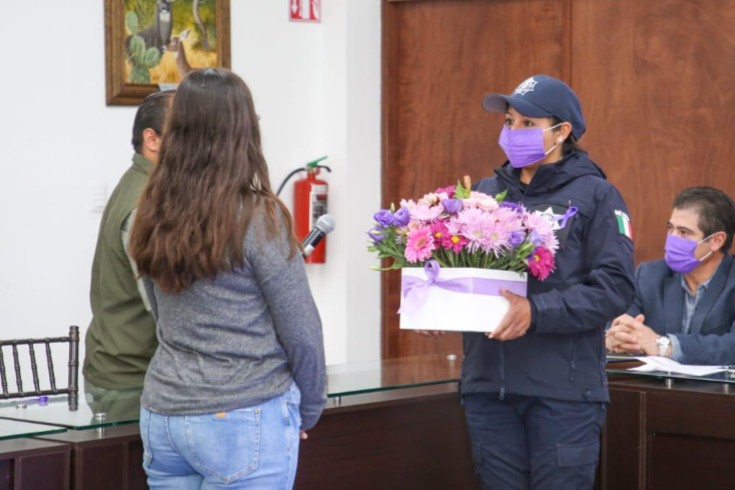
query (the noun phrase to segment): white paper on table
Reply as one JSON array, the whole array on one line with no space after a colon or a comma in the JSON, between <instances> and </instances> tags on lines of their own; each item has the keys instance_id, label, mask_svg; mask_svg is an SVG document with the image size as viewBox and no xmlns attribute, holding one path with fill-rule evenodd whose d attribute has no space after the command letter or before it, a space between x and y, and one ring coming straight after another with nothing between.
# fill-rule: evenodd
<instances>
[{"instance_id":1,"label":"white paper on table","mask_svg":"<svg viewBox=\"0 0 735 490\"><path fill-rule=\"evenodd\" d=\"M703 376L728 370L728 366L696 365L685 365L668 358L659 356L642 356L634 358L645 363L641 366L629 369L630 371L649 372L657 371L695 376Z\"/></svg>"}]
</instances>

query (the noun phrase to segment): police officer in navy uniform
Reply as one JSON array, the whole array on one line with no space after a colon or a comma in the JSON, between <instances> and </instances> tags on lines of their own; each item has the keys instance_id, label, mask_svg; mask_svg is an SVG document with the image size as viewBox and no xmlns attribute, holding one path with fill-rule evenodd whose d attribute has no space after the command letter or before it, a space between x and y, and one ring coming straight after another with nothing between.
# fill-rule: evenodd
<instances>
[{"instance_id":1,"label":"police officer in navy uniform","mask_svg":"<svg viewBox=\"0 0 735 490\"><path fill-rule=\"evenodd\" d=\"M559 243L555 269L544 282L529 276L527 299L504 291L511 308L492 333L463 333L464 358L461 389L477 473L484 489L592 489L600 451L600 435L609 401L607 385L604 331L606 323L628 309L634 298L633 246L627 208L618 190L608 180L603 172L577 144L586 129L578 97L563 81L539 74L522 82L510 95L491 94L482 101L484 110L506 114L499 142L509 160L490 177L479 181L474 189L492 195L508 190L507 200L523 204L527 209L543 211L554 222Z\"/></svg>"}]
</instances>

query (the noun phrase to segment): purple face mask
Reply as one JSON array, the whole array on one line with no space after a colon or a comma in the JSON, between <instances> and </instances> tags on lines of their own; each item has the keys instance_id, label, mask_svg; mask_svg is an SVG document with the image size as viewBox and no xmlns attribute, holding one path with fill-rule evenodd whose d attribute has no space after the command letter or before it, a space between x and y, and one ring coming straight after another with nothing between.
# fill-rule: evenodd
<instances>
[{"instance_id":1,"label":"purple face mask","mask_svg":"<svg viewBox=\"0 0 735 490\"><path fill-rule=\"evenodd\" d=\"M670 233L667 237L665 244L665 260L667 264L673 271L686 274L695 269L702 261L711 255L712 251L700 259L697 259L694 254L697 246L701 243L709 239L711 235L697 242L687 239L678 236Z\"/></svg>"},{"instance_id":2,"label":"purple face mask","mask_svg":"<svg viewBox=\"0 0 735 490\"><path fill-rule=\"evenodd\" d=\"M561 125L561 123L552 127L544 129L539 128L511 130L506 126L503 127L498 142L514 168L522 168L544 159L551 151L558 146L558 143L545 152L544 148L543 133Z\"/></svg>"}]
</instances>

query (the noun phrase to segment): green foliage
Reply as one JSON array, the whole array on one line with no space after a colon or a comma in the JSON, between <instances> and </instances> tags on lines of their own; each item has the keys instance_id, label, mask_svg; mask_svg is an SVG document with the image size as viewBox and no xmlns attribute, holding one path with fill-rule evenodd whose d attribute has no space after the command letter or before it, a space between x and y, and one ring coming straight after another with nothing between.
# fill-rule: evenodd
<instances>
[{"instance_id":1,"label":"green foliage","mask_svg":"<svg viewBox=\"0 0 735 490\"><path fill-rule=\"evenodd\" d=\"M197 34L195 39L190 46L194 49L203 50L202 42L203 34L195 19L193 11L193 0L177 0L172 4L172 10L174 22L173 31L178 32L188 29ZM200 0L198 11L206 32L210 50L216 49L216 11L215 0Z\"/></svg>"},{"instance_id":2,"label":"green foliage","mask_svg":"<svg viewBox=\"0 0 735 490\"><path fill-rule=\"evenodd\" d=\"M141 37L137 35L132 35L129 41L128 48L128 53L130 58L133 65L142 65L146 54L145 41Z\"/></svg>"},{"instance_id":3,"label":"green foliage","mask_svg":"<svg viewBox=\"0 0 735 490\"><path fill-rule=\"evenodd\" d=\"M138 35L139 29L138 15L134 12L127 12L125 17L126 27L132 34L129 38L127 47L129 59L132 65L129 77L130 82L138 84L150 84L150 74L149 69L154 67L160 63L161 59L161 53L157 48L153 47L147 48L144 39Z\"/></svg>"},{"instance_id":4,"label":"green foliage","mask_svg":"<svg viewBox=\"0 0 735 490\"><path fill-rule=\"evenodd\" d=\"M126 10L131 11L136 13L138 17L140 26L149 26L153 24L156 11L156 0L126 0Z\"/></svg>"},{"instance_id":5,"label":"green foliage","mask_svg":"<svg viewBox=\"0 0 735 490\"><path fill-rule=\"evenodd\" d=\"M127 30L133 34L139 32L138 15L133 12L127 12L125 18L125 22Z\"/></svg>"},{"instance_id":6,"label":"green foliage","mask_svg":"<svg viewBox=\"0 0 735 490\"><path fill-rule=\"evenodd\" d=\"M161 55L160 51L156 48L151 47L146 50L144 58L141 64L147 68L152 68L159 64L161 60Z\"/></svg>"},{"instance_id":7,"label":"green foliage","mask_svg":"<svg viewBox=\"0 0 735 490\"><path fill-rule=\"evenodd\" d=\"M470 197L471 189L468 185L468 187L463 186L461 181L459 180L458 180L456 185L455 192L455 198L458 199L465 199Z\"/></svg>"},{"instance_id":8,"label":"green foliage","mask_svg":"<svg viewBox=\"0 0 735 490\"><path fill-rule=\"evenodd\" d=\"M131 37L131 46L135 45L135 55L131 54L132 68L130 74L130 82L138 84L150 84L150 74L149 69L156 66L161 61L161 55L158 49L151 47L146 50L144 41L138 35Z\"/></svg>"},{"instance_id":9,"label":"green foliage","mask_svg":"<svg viewBox=\"0 0 735 490\"><path fill-rule=\"evenodd\" d=\"M403 253L405 248L407 239L405 230L391 226L379 231L383 238L380 242L372 244L368 246L368 251L376 253L378 259L390 259L392 263L387 268L373 267L376 270L387 270L400 269L404 267L415 266L415 264L409 264ZM378 233L374 229L368 233L374 236Z\"/></svg>"},{"instance_id":10,"label":"green foliage","mask_svg":"<svg viewBox=\"0 0 735 490\"><path fill-rule=\"evenodd\" d=\"M150 74L149 69L142 65L133 65L130 74L130 82L138 84L150 84Z\"/></svg>"},{"instance_id":11,"label":"green foliage","mask_svg":"<svg viewBox=\"0 0 735 490\"><path fill-rule=\"evenodd\" d=\"M198 32L198 28L193 13L193 0L176 0L172 5L172 13L174 22L173 29L174 32L179 32L187 28ZM207 2L200 2L199 10L200 16L204 20L204 14L207 9L204 6Z\"/></svg>"}]
</instances>

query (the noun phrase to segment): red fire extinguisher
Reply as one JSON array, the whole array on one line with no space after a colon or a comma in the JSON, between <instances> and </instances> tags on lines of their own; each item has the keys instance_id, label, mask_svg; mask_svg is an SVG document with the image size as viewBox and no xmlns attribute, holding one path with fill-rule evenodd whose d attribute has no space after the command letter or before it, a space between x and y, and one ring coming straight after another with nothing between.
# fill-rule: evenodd
<instances>
[{"instance_id":1,"label":"red fire extinguisher","mask_svg":"<svg viewBox=\"0 0 735 490\"><path fill-rule=\"evenodd\" d=\"M317 164L327 158L326 156L308 163L305 168L307 174L304 178L297 180L294 184L293 216L295 233L301 242L315 226L318 219L328 212L328 182L317 178L321 168L331 171L328 167ZM324 263L326 258L326 238L323 238L317 245L311 254L305 258L305 263Z\"/></svg>"}]
</instances>

